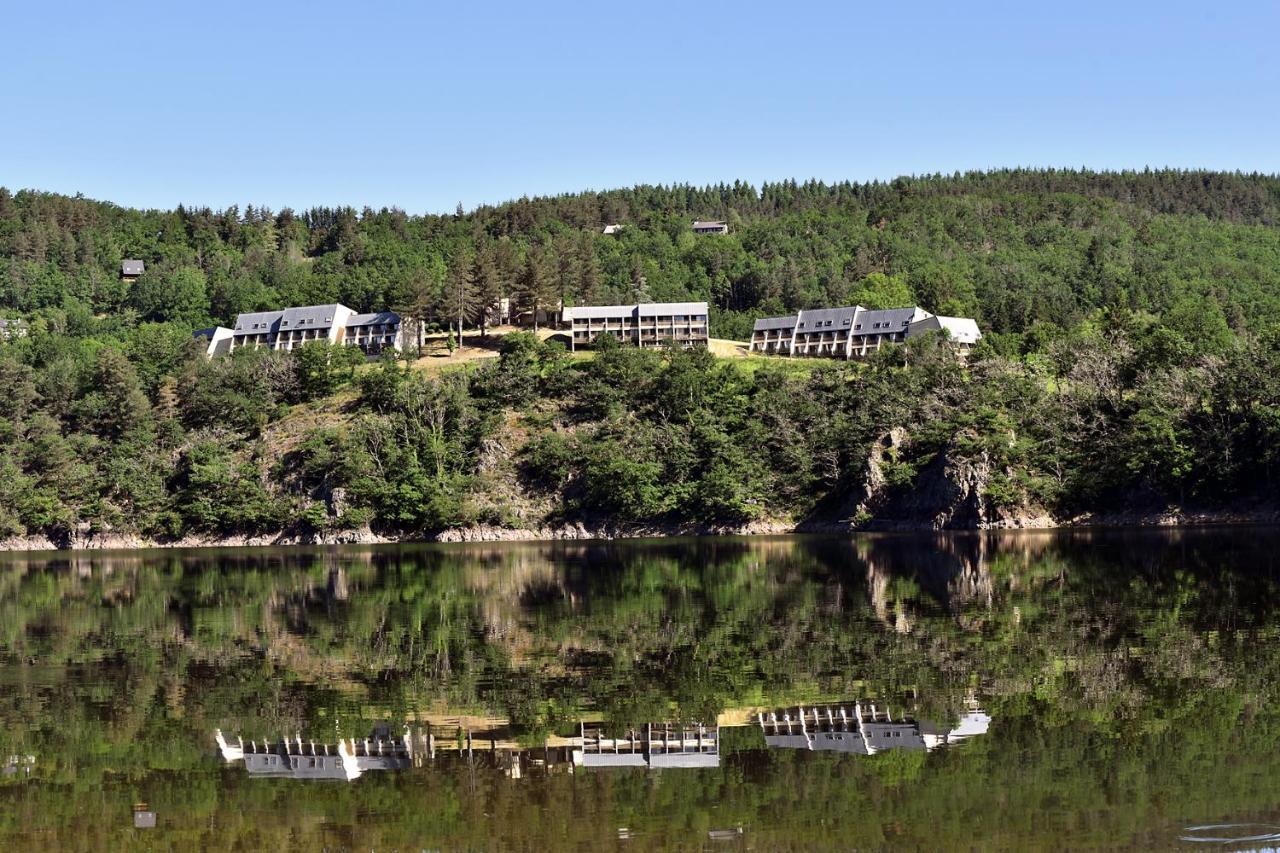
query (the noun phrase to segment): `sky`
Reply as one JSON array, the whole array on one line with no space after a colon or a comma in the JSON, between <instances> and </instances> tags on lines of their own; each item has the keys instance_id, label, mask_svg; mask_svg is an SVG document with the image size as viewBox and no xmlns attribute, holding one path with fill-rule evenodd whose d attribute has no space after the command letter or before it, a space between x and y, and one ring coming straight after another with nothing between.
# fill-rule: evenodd
<instances>
[{"instance_id":1,"label":"sky","mask_svg":"<svg viewBox=\"0 0 1280 853\"><path fill-rule=\"evenodd\" d=\"M0 185L86 195L134 207L264 205L274 210L318 205L397 206L411 213L440 212L520 197L642 184L823 179L866 181L903 175L1020 166L1115 168L1174 167L1280 172L1280 0L1265 2L876 2L624 2L366 2L72 3L0 1Z\"/></svg>"}]
</instances>

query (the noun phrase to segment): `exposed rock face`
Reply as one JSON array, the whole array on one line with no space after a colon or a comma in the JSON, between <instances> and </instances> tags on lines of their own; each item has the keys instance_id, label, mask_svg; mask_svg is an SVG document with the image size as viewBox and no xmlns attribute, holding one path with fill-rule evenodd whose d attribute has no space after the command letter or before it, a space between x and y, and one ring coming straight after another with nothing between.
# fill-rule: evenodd
<instances>
[{"instance_id":1,"label":"exposed rock face","mask_svg":"<svg viewBox=\"0 0 1280 853\"><path fill-rule=\"evenodd\" d=\"M994 505L987 497L988 486L995 471L989 457L984 453L973 459L960 457L951 446L941 452L920 471L912 488L885 495L883 474L879 470L883 462L885 450L901 442L901 437L890 434L874 449L868 460L865 494L859 505L871 518L864 526L876 529L913 529L964 530L996 528L1050 527L1057 523L1044 512L1030 507L1004 507Z\"/></svg>"}]
</instances>

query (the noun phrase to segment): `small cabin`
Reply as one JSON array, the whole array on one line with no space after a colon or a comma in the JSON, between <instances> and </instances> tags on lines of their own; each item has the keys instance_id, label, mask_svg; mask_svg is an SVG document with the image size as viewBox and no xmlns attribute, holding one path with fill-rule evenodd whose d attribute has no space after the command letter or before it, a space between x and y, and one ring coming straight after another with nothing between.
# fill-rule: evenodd
<instances>
[{"instance_id":1,"label":"small cabin","mask_svg":"<svg viewBox=\"0 0 1280 853\"><path fill-rule=\"evenodd\" d=\"M135 280L145 272L145 265L142 260L132 259L127 259L122 261L121 268L121 277L124 281L131 282Z\"/></svg>"}]
</instances>

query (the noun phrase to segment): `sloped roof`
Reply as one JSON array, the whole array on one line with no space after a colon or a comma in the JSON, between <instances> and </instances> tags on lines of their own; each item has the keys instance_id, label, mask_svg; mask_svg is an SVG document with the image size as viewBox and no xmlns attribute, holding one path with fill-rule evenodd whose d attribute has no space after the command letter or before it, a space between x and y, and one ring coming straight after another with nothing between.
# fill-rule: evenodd
<instances>
[{"instance_id":1,"label":"sloped roof","mask_svg":"<svg viewBox=\"0 0 1280 853\"><path fill-rule=\"evenodd\" d=\"M861 329L857 330L860 334L873 334L877 332L892 331L901 331L908 328L911 323L934 315L917 306L911 307L873 310L869 309L862 309L859 313L854 325L861 325ZM882 324L879 328L875 327L877 323Z\"/></svg>"},{"instance_id":2,"label":"sloped roof","mask_svg":"<svg viewBox=\"0 0 1280 853\"><path fill-rule=\"evenodd\" d=\"M642 303L637 306L639 316L649 316L675 314L698 314L707 315L709 305L705 302L672 302L668 303Z\"/></svg>"},{"instance_id":3,"label":"sloped roof","mask_svg":"<svg viewBox=\"0 0 1280 853\"><path fill-rule=\"evenodd\" d=\"M793 315L788 316L760 318L754 321L753 331L761 331L777 329L793 328L797 322L797 315Z\"/></svg>"},{"instance_id":4,"label":"sloped roof","mask_svg":"<svg viewBox=\"0 0 1280 853\"><path fill-rule=\"evenodd\" d=\"M283 316L285 312L281 310L244 313L237 315L234 329L237 334L258 334L275 328Z\"/></svg>"},{"instance_id":5,"label":"sloped roof","mask_svg":"<svg viewBox=\"0 0 1280 853\"><path fill-rule=\"evenodd\" d=\"M378 312L361 314L354 314L349 317L346 322L346 327L373 325L396 324L401 323L401 318L398 313L391 311Z\"/></svg>"},{"instance_id":6,"label":"sloped roof","mask_svg":"<svg viewBox=\"0 0 1280 853\"><path fill-rule=\"evenodd\" d=\"M280 323L281 328L287 328L291 329L302 326L309 328L320 328L332 326L339 311L344 307L336 303L320 305L288 308L284 310Z\"/></svg>"},{"instance_id":7,"label":"sloped roof","mask_svg":"<svg viewBox=\"0 0 1280 853\"><path fill-rule=\"evenodd\" d=\"M806 332L821 328L827 328L826 323L831 322L830 328L834 329L851 328L859 311L863 309L858 306L828 308L801 310L797 316L797 332ZM845 319L849 321L848 325L844 324Z\"/></svg>"},{"instance_id":8,"label":"sloped roof","mask_svg":"<svg viewBox=\"0 0 1280 853\"><path fill-rule=\"evenodd\" d=\"M142 260L132 259L127 259L122 261L121 267L122 275L129 276L133 276L142 275L145 270L145 265Z\"/></svg>"}]
</instances>

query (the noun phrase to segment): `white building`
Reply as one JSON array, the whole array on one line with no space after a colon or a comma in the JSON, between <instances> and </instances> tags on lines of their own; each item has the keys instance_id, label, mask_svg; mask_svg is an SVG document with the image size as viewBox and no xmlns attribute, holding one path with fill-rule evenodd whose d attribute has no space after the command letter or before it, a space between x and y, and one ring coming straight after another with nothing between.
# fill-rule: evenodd
<instances>
[{"instance_id":1,"label":"white building","mask_svg":"<svg viewBox=\"0 0 1280 853\"><path fill-rule=\"evenodd\" d=\"M708 342L708 306L706 302L680 302L676 303L644 303L629 305L572 307L563 309L562 318L569 326L571 349L593 345L602 334L612 335L621 342L647 347L658 347L669 341L680 347L706 346Z\"/></svg>"},{"instance_id":2,"label":"white building","mask_svg":"<svg viewBox=\"0 0 1280 853\"><path fill-rule=\"evenodd\" d=\"M856 306L837 308L803 310L794 315L759 319L755 322L749 349L753 352L782 355L852 359L864 357L888 344L898 343L931 332L943 331L965 356L982 336L974 319L937 316L919 307L874 310Z\"/></svg>"},{"instance_id":3,"label":"white building","mask_svg":"<svg viewBox=\"0 0 1280 853\"><path fill-rule=\"evenodd\" d=\"M402 342L402 321L399 314L389 311L359 314L340 304L332 303L272 311L243 313L237 316L234 328L217 327L196 331L195 336L208 342L206 354L210 356L226 353L242 347L267 348L277 350L290 351L312 341L323 341L332 345L358 346L366 355L375 355L389 348L400 349Z\"/></svg>"}]
</instances>

